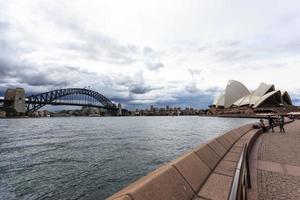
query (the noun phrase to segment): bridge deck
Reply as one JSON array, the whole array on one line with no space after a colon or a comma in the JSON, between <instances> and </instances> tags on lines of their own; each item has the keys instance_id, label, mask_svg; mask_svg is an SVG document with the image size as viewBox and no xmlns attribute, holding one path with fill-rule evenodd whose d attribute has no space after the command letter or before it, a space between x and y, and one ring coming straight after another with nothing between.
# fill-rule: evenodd
<instances>
[{"instance_id":1,"label":"bridge deck","mask_svg":"<svg viewBox=\"0 0 300 200\"><path fill-rule=\"evenodd\" d=\"M99 108L107 109L107 107L99 105L96 105L84 103L74 103L66 102L60 101L62 102L38 102L38 104L45 105L55 105L53 106L58 105L79 106L96 107ZM25 103L29 104L33 103L37 103L33 101L25 101ZM116 108L110 108L113 109L118 109Z\"/></svg>"},{"instance_id":2,"label":"bridge deck","mask_svg":"<svg viewBox=\"0 0 300 200\"><path fill-rule=\"evenodd\" d=\"M258 139L254 146L250 156L250 161L252 189L248 191L248 196L250 200L258 199L265 200L271 199L275 200L283 199L300 200L300 121L296 121L285 126L286 133L280 133L279 128L275 128L275 132L270 132L262 134Z\"/></svg>"}]
</instances>

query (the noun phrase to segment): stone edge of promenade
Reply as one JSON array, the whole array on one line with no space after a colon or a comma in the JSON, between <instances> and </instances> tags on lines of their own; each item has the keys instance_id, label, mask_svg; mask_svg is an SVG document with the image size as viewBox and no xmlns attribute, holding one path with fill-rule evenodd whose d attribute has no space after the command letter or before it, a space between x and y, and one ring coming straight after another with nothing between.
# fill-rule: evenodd
<instances>
[{"instance_id":1,"label":"stone edge of promenade","mask_svg":"<svg viewBox=\"0 0 300 200\"><path fill-rule=\"evenodd\" d=\"M227 199L231 190L231 186L238 161L244 144L249 143L253 137L260 133L260 129L253 129L253 124L248 124L232 130L209 141L189 151L178 158L162 166L116 193L106 200L156 200L175 199L185 200L218 199Z\"/></svg>"}]
</instances>

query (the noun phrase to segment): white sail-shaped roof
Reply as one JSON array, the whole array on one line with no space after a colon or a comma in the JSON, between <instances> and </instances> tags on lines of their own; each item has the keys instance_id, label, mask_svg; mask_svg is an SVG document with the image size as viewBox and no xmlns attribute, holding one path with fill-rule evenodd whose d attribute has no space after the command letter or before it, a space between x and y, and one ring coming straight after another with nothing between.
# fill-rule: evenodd
<instances>
[{"instance_id":1,"label":"white sail-shaped roof","mask_svg":"<svg viewBox=\"0 0 300 200\"><path fill-rule=\"evenodd\" d=\"M256 96L252 95L250 98L249 105L251 106L256 104L259 100L260 98L261 100L262 96Z\"/></svg>"},{"instance_id":2,"label":"white sail-shaped roof","mask_svg":"<svg viewBox=\"0 0 300 200\"><path fill-rule=\"evenodd\" d=\"M264 83L261 83L257 89L250 93L252 94L249 95L244 97L236 102L236 103L234 104L239 103L239 106L245 106L247 105L252 106L256 104L263 96L269 92L274 91L275 89L274 85L268 85Z\"/></svg>"},{"instance_id":3,"label":"white sail-shaped roof","mask_svg":"<svg viewBox=\"0 0 300 200\"><path fill-rule=\"evenodd\" d=\"M214 106L219 107L224 107L224 100L225 96L226 95L222 94L216 98L215 99L213 103Z\"/></svg>"},{"instance_id":4,"label":"white sail-shaped roof","mask_svg":"<svg viewBox=\"0 0 300 200\"><path fill-rule=\"evenodd\" d=\"M241 98L234 103L232 104L235 106L241 106L246 98L250 96L248 95L249 96L245 96Z\"/></svg>"},{"instance_id":5,"label":"white sail-shaped roof","mask_svg":"<svg viewBox=\"0 0 300 200\"><path fill-rule=\"evenodd\" d=\"M245 96L250 94L249 90L241 83L237 81L231 80L230 80L227 85L225 91L224 107L227 108L231 107L235 102Z\"/></svg>"},{"instance_id":6,"label":"white sail-shaped roof","mask_svg":"<svg viewBox=\"0 0 300 200\"><path fill-rule=\"evenodd\" d=\"M277 91L273 91L266 94L262 97L254 104L253 108L256 108L260 106L265 103L265 102L271 98L272 98L272 103L271 101L270 106L271 104L275 106L279 105L280 103L281 105L281 94L280 90L275 90Z\"/></svg>"},{"instance_id":7,"label":"white sail-shaped roof","mask_svg":"<svg viewBox=\"0 0 300 200\"><path fill-rule=\"evenodd\" d=\"M269 92L271 92L275 90L275 89L274 85L268 85L265 83L261 83L257 89L253 91L253 92L252 96L256 96L261 97L268 93Z\"/></svg>"},{"instance_id":8,"label":"white sail-shaped roof","mask_svg":"<svg viewBox=\"0 0 300 200\"><path fill-rule=\"evenodd\" d=\"M281 91L282 100L282 104L287 105L292 105L292 101L290 96L287 91Z\"/></svg>"},{"instance_id":9,"label":"white sail-shaped roof","mask_svg":"<svg viewBox=\"0 0 300 200\"><path fill-rule=\"evenodd\" d=\"M248 89L241 83L237 81L230 80L227 85L224 93L215 99L213 105L217 107L223 107L228 108L232 106L240 107L243 106L249 106L255 108L261 106L270 106L275 105L273 106L284 105L292 105L292 101L289 95L286 91L275 90L275 86L271 84L269 85L265 83L261 83L258 88L250 93Z\"/></svg>"}]
</instances>

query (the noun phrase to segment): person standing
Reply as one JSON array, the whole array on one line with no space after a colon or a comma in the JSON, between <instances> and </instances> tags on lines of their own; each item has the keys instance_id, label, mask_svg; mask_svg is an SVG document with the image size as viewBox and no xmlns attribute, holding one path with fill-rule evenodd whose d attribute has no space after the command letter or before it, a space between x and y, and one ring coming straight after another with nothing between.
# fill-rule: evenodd
<instances>
[{"instance_id":1,"label":"person standing","mask_svg":"<svg viewBox=\"0 0 300 200\"><path fill-rule=\"evenodd\" d=\"M271 131L274 132L274 119L270 116L268 117L269 125L269 129L273 130Z\"/></svg>"},{"instance_id":2,"label":"person standing","mask_svg":"<svg viewBox=\"0 0 300 200\"><path fill-rule=\"evenodd\" d=\"M260 119L260 128L262 128L263 132L267 132L267 127L264 123L264 120L262 119Z\"/></svg>"},{"instance_id":3,"label":"person standing","mask_svg":"<svg viewBox=\"0 0 300 200\"><path fill-rule=\"evenodd\" d=\"M284 124L284 117L282 114L279 120L280 132L281 132L285 133Z\"/></svg>"}]
</instances>

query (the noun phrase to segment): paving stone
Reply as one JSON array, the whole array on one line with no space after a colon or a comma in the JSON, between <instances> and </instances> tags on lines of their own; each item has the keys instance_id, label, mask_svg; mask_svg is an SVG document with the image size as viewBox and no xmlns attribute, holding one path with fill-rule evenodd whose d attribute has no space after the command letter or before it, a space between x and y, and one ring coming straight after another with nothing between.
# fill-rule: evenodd
<instances>
[{"instance_id":1,"label":"paving stone","mask_svg":"<svg viewBox=\"0 0 300 200\"><path fill-rule=\"evenodd\" d=\"M282 200L286 199L291 200L299 200L300 198L300 177L292 176L274 172L258 170L258 199L261 200Z\"/></svg>"},{"instance_id":2,"label":"paving stone","mask_svg":"<svg viewBox=\"0 0 300 200\"><path fill-rule=\"evenodd\" d=\"M163 165L163 166L151 172L146 176L145 176L140 179L139 179L133 183L132 183L126 187L109 197L107 200L112 200L118 197L123 196L129 193L131 192L129 191L135 190L137 188L142 186L146 182L147 182L155 177L159 174L164 171L168 168L170 168L170 165Z\"/></svg>"},{"instance_id":3,"label":"paving stone","mask_svg":"<svg viewBox=\"0 0 300 200\"><path fill-rule=\"evenodd\" d=\"M231 131L234 133L232 134L235 134L239 139L243 134L241 130L240 130L235 129Z\"/></svg>"},{"instance_id":4,"label":"paving stone","mask_svg":"<svg viewBox=\"0 0 300 200\"><path fill-rule=\"evenodd\" d=\"M293 165L300 166L300 130L300 122L299 120L285 126L286 133L279 133L278 127L275 128L275 132L271 132L263 134L263 139L259 151L258 159L261 160L271 161Z\"/></svg>"},{"instance_id":5,"label":"paving stone","mask_svg":"<svg viewBox=\"0 0 300 200\"><path fill-rule=\"evenodd\" d=\"M188 200L193 198L194 194L193 190L173 166L172 167L168 167L159 173L150 178L146 181L140 183L138 187L132 189L129 194L133 197L134 200L158 200L173 199L177 199Z\"/></svg>"},{"instance_id":6,"label":"paving stone","mask_svg":"<svg viewBox=\"0 0 300 200\"><path fill-rule=\"evenodd\" d=\"M233 145L239 147L244 147L245 143L248 143L248 140L244 139L240 139Z\"/></svg>"},{"instance_id":7,"label":"paving stone","mask_svg":"<svg viewBox=\"0 0 300 200\"><path fill-rule=\"evenodd\" d=\"M203 145L194 150L195 154L212 170L216 167L217 163L220 161L221 157L206 144L207 145Z\"/></svg>"},{"instance_id":8,"label":"paving stone","mask_svg":"<svg viewBox=\"0 0 300 200\"><path fill-rule=\"evenodd\" d=\"M238 137L234 136L229 133L228 133L224 135L225 139L229 141L231 143L231 147L238 139Z\"/></svg>"},{"instance_id":9,"label":"paving stone","mask_svg":"<svg viewBox=\"0 0 300 200\"><path fill-rule=\"evenodd\" d=\"M215 169L214 172L215 173L216 173L229 176L234 176L235 170L236 170L237 162L233 162L224 160L222 160Z\"/></svg>"},{"instance_id":10,"label":"paving stone","mask_svg":"<svg viewBox=\"0 0 300 200\"><path fill-rule=\"evenodd\" d=\"M223 160L229 161L236 162L240 159L240 153L230 152L229 152L224 156Z\"/></svg>"},{"instance_id":11,"label":"paving stone","mask_svg":"<svg viewBox=\"0 0 300 200\"><path fill-rule=\"evenodd\" d=\"M233 145L239 138L239 136L232 131L229 132L225 135L228 135L226 136L232 138L233 142Z\"/></svg>"},{"instance_id":12,"label":"paving stone","mask_svg":"<svg viewBox=\"0 0 300 200\"><path fill-rule=\"evenodd\" d=\"M210 147L222 158L224 156L228 149L227 149L221 144L216 140L213 140L208 143L209 147Z\"/></svg>"},{"instance_id":13,"label":"paving stone","mask_svg":"<svg viewBox=\"0 0 300 200\"><path fill-rule=\"evenodd\" d=\"M220 136L217 138L216 139L219 143L223 145L225 148L226 149L228 150L232 145L234 143L231 143L227 140L226 139L223 134L222 136Z\"/></svg>"},{"instance_id":14,"label":"paving stone","mask_svg":"<svg viewBox=\"0 0 300 200\"><path fill-rule=\"evenodd\" d=\"M268 171L271 171L280 173L284 173L283 169L280 163L273 162L269 162L258 160L257 163L257 169Z\"/></svg>"},{"instance_id":15,"label":"paving stone","mask_svg":"<svg viewBox=\"0 0 300 200\"><path fill-rule=\"evenodd\" d=\"M245 130L241 128L236 128L238 129L232 130L240 137L246 133L246 131Z\"/></svg>"},{"instance_id":16,"label":"paving stone","mask_svg":"<svg viewBox=\"0 0 300 200\"><path fill-rule=\"evenodd\" d=\"M258 148L257 157L257 196L259 200L279 200L283 199L296 200L300 200L300 129L300 121L296 121L285 126L286 133L279 133L278 127L274 128L275 132L271 132L265 133L258 138L261 140Z\"/></svg>"},{"instance_id":17,"label":"paving stone","mask_svg":"<svg viewBox=\"0 0 300 200\"><path fill-rule=\"evenodd\" d=\"M234 145L229 151L230 152L241 153L243 148L239 146Z\"/></svg>"},{"instance_id":18,"label":"paving stone","mask_svg":"<svg viewBox=\"0 0 300 200\"><path fill-rule=\"evenodd\" d=\"M199 190L201 186L209 175L211 171L207 165L193 152L191 153L185 155L185 156L175 160L172 163L180 173L191 186L195 192Z\"/></svg>"},{"instance_id":19,"label":"paving stone","mask_svg":"<svg viewBox=\"0 0 300 200\"><path fill-rule=\"evenodd\" d=\"M286 170L286 174L294 176L300 176L300 166L297 166L285 165Z\"/></svg>"},{"instance_id":20,"label":"paving stone","mask_svg":"<svg viewBox=\"0 0 300 200\"><path fill-rule=\"evenodd\" d=\"M198 194L198 195L207 199L219 200L223 200L228 198L230 190L232 179L232 177L212 173L211 175L203 186Z\"/></svg>"}]
</instances>

